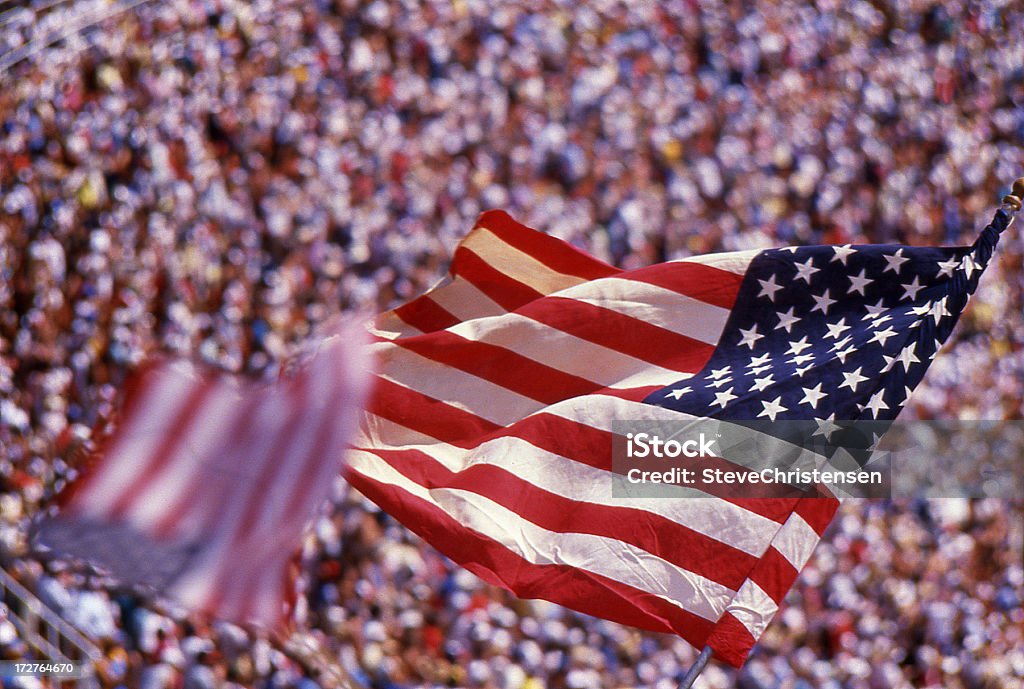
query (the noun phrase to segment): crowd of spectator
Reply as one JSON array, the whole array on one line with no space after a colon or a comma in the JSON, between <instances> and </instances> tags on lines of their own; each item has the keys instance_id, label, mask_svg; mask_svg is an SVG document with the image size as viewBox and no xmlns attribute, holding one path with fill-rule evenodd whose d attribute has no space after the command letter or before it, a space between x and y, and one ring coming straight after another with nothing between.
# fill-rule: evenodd
<instances>
[{"instance_id":1,"label":"crowd of spectator","mask_svg":"<svg viewBox=\"0 0 1024 689\"><path fill-rule=\"evenodd\" d=\"M64 0L30 15L0 12L0 187L0 540L6 568L96 641L105 656L98 670L102 687L316 687L326 681L268 637L166 608L151 609L95 574L25 556L27 520L70 479L97 426L111 418L126 374L157 351L198 358L230 371L270 376L293 347L340 310L389 308L418 294L441 276L452 249L483 209L499 207L618 266L630 267L712 251L835 242L968 243L989 219L1009 181L1024 172L1024 17L1011 0L820 0L815 7L791 0L620 2L437 0L165 0L122 10L118 4ZM1020 689L1024 683L1024 501L991 499L851 503L845 506L742 672L710 666L702 686L750 689L927 687ZM455 686L512 689L675 686L695 652L677 638L632 630L538 601L520 601L457 568L341 484L333 511L318 520L302 549L309 574L298 612L325 656L365 687ZM1021 419L1024 408L1024 241L1013 226L965 316L904 413L922 419ZM0 619L0 655L10 659L28 652L8 621ZM64 41L44 41L62 26L81 27ZM42 686L25 677L10 686Z\"/></svg>"}]
</instances>

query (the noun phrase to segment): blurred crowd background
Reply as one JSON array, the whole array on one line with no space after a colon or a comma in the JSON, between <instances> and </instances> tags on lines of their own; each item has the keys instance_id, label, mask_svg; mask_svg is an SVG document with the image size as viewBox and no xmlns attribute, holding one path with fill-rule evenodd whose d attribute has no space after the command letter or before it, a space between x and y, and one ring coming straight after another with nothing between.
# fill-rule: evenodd
<instances>
[{"instance_id":1,"label":"blurred crowd background","mask_svg":"<svg viewBox=\"0 0 1024 689\"><path fill-rule=\"evenodd\" d=\"M110 418L127 373L156 351L195 357L229 370L267 376L319 323L344 310L383 310L419 294L442 275L452 248L482 210L497 207L617 265L630 267L712 251L832 242L970 243L1024 165L1024 7L1012 0L823 0L814 6L788 0L613 2L438 0L167 0L122 11L106 0L0 11L0 210L0 541L4 566L102 647L101 686L186 689L318 687L316 675L260 635L163 608L151 609L97 575L24 556L27 520L73 475L97 425ZM1024 498L848 503L741 673L711 665L698 686L746 689L887 688L1010 689L1024 687ZM318 521L303 547L307 573L300 614L325 653L365 687L473 687L500 689L674 687L695 654L682 641L582 616L543 602L517 600L460 570L341 484L334 509ZM973 303L901 419L1022 419L1024 400L1024 244L1017 226L1006 233ZM0 656L17 659L27 650L0 614ZM3 686L42 686L24 678ZM69 38L47 46L61 29Z\"/></svg>"}]
</instances>

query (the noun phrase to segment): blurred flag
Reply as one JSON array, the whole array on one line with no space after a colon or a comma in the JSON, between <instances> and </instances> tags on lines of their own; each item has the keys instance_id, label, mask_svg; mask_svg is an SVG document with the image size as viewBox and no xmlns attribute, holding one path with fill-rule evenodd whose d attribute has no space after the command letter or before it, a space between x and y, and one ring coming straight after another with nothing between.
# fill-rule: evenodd
<instances>
[{"instance_id":1,"label":"blurred flag","mask_svg":"<svg viewBox=\"0 0 1024 689\"><path fill-rule=\"evenodd\" d=\"M524 597L546 599L595 616L681 636L697 648L710 645L716 658L739 667L775 613L836 511L835 498L617 499L611 495L614 419L815 420L826 428L833 420L894 419L962 311L1009 216L1002 210L973 247L817 246L708 255L621 272L554 238L520 225L502 211L485 213L456 251L447 279L425 295L379 318L375 328L378 378L346 475L356 488L445 554L484 579Z\"/></svg>"},{"instance_id":2,"label":"blurred flag","mask_svg":"<svg viewBox=\"0 0 1024 689\"><path fill-rule=\"evenodd\" d=\"M138 375L109 442L86 472L61 496L62 509L36 526L35 542L64 555L75 555L107 569L127 583L145 585L193 609L235 622L252 622L272 627L283 621L290 590L289 563L304 527L329 494L356 423L368 379L364 329L352 326L320 343L290 375L271 385L260 385L183 362L159 362Z\"/></svg>"}]
</instances>

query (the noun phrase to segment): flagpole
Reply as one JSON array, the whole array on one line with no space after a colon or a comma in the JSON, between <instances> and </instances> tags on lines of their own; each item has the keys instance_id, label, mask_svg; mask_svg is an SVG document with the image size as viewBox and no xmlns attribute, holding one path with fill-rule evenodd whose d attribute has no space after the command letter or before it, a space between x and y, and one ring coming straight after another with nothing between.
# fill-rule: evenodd
<instances>
[{"instance_id":1,"label":"flagpole","mask_svg":"<svg viewBox=\"0 0 1024 689\"><path fill-rule=\"evenodd\" d=\"M711 659L712 655L712 649L706 645L681 681L680 685L680 689L691 689L696 680Z\"/></svg>"}]
</instances>

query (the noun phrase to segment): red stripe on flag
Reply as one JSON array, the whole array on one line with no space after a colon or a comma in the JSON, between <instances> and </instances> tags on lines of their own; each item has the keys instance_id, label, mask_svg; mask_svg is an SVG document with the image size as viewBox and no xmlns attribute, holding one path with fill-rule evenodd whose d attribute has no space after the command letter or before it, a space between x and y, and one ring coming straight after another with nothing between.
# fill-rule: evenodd
<instances>
[{"instance_id":1,"label":"red stripe on flag","mask_svg":"<svg viewBox=\"0 0 1024 689\"><path fill-rule=\"evenodd\" d=\"M798 572L793 566L778 550L770 546L750 573L750 579L766 592L776 604L780 604L798 576Z\"/></svg>"},{"instance_id":2,"label":"red stripe on flag","mask_svg":"<svg viewBox=\"0 0 1024 689\"><path fill-rule=\"evenodd\" d=\"M306 375L300 375L288 385L288 403L290 407L288 419L282 431L276 436L257 477L249 491L249 495L240 495L235 498L246 501L244 515L230 547L237 548L240 543L244 543L254 531L257 525L257 518L266 505L264 499L285 465L277 459L285 454L299 433L308 432L299 422L308 412L304 404L308 401L308 381ZM250 449L255 453L261 452L264 448L254 447ZM243 455L248 448L237 448L243 450ZM261 499L254 499L257 495Z\"/></svg>"},{"instance_id":3,"label":"red stripe on flag","mask_svg":"<svg viewBox=\"0 0 1024 689\"><path fill-rule=\"evenodd\" d=\"M590 280L617 274L619 270L577 249L564 241L518 223L507 212L500 210L491 210L483 213L477 221L476 226L488 229L502 240L558 272Z\"/></svg>"},{"instance_id":4,"label":"red stripe on flag","mask_svg":"<svg viewBox=\"0 0 1024 689\"><path fill-rule=\"evenodd\" d=\"M745 626L730 613L726 612L716 624L712 633L706 640L706 644L712 648L714 658L738 668L742 666L756 640Z\"/></svg>"},{"instance_id":5,"label":"red stripe on flag","mask_svg":"<svg viewBox=\"0 0 1024 689\"><path fill-rule=\"evenodd\" d=\"M545 295L527 285L512 278L496 269L468 248L460 246L456 251L450 270L451 274L466 280L507 311L512 311Z\"/></svg>"},{"instance_id":6,"label":"red stripe on flag","mask_svg":"<svg viewBox=\"0 0 1024 689\"><path fill-rule=\"evenodd\" d=\"M408 478L428 489L451 488L466 490L483 496L541 527L553 532L590 534L630 543L680 567L734 590L738 589L759 559L655 513L624 506L612 506L574 500L545 490L495 465L475 464L455 473L422 450L403 450L373 450L375 454Z\"/></svg>"},{"instance_id":7,"label":"red stripe on flag","mask_svg":"<svg viewBox=\"0 0 1024 689\"><path fill-rule=\"evenodd\" d=\"M428 436L461 448L470 449L486 442L508 436L519 438L547 451L601 470L612 471L613 434L583 424L571 419L543 412L533 414L507 427L494 424L461 409L426 396L411 389L381 379L368 409L371 413ZM746 510L781 524L785 522L794 509L794 504L808 499L777 496L778 488L750 486L746 489L757 495L758 490L768 491L765 496L736 497L736 486L711 484L705 487L709 500L718 497ZM737 466L724 462L715 466L726 470L739 470ZM383 445L393 444L386 436L381 439ZM473 431L485 424L491 426L486 430ZM430 402L425 408L423 400Z\"/></svg>"},{"instance_id":8,"label":"red stripe on flag","mask_svg":"<svg viewBox=\"0 0 1024 689\"><path fill-rule=\"evenodd\" d=\"M516 437L546 451L604 471L613 471L613 449L614 435L610 432L588 426L576 421L544 412L540 412L497 432L481 438L478 444L505 436ZM807 499L788 497L736 497L737 487L733 485L710 484L702 487L709 497L696 499L714 499L718 497L746 510L781 524L785 522L793 511L794 503ZM720 459L714 466L725 471L736 471L742 468ZM768 486L767 491L779 490Z\"/></svg>"},{"instance_id":9,"label":"red stripe on flag","mask_svg":"<svg viewBox=\"0 0 1024 689\"><path fill-rule=\"evenodd\" d=\"M610 470L614 436L611 432L595 428L546 412L541 412L530 416L500 432L490 434L480 439L479 444L501 436L509 436L521 439L550 453L564 457L569 457L586 465L605 470Z\"/></svg>"},{"instance_id":10,"label":"red stripe on flag","mask_svg":"<svg viewBox=\"0 0 1024 689\"><path fill-rule=\"evenodd\" d=\"M820 498L804 498L799 500L795 509L795 513L801 516L819 536L822 536L832 520L839 506L839 501L835 498L824 497Z\"/></svg>"},{"instance_id":11,"label":"red stripe on flag","mask_svg":"<svg viewBox=\"0 0 1024 689\"><path fill-rule=\"evenodd\" d=\"M587 394L601 387L600 385L532 360L511 350L497 345L471 340L451 332L441 331L400 340L397 345L427 358L463 371L545 404L552 404L567 398Z\"/></svg>"},{"instance_id":12,"label":"red stripe on flag","mask_svg":"<svg viewBox=\"0 0 1024 689\"><path fill-rule=\"evenodd\" d=\"M456 317L432 300L428 295L424 295L404 305L394 309L393 313L406 323L423 332L431 332L449 327L460 322Z\"/></svg>"},{"instance_id":13,"label":"red stripe on flag","mask_svg":"<svg viewBox=\"0 0 1024 689\"><path fill-rule=\"evenodd\" d=\"M212 384L210 377L204 377L189 393L170 425L171 432L161 444L153 456L148 459L146 468L121 493L109 511L109 518L116 520L122 519L140 494L150 486L173 458L187 435L187 430L200 410ZM133 416L125 425L131 426L139 422L138 416ZM151 379L149 385L159 383Z\"/></svg>"},{"instance_id":14,"label":"red stripe on flag","mask_svg":"<svg viewBox=\"0 0 1024 689\"><path fill-rule=\"evenodd\" d=\"M743 279L741 275L696 262L676 262L659 264L625 272L618 277L668 289L708 304L727 309L732 309Z\"/></svg>"},{"instance_id":15,"label":"red stripe on flag","mask_svg":"<svg viewBox=\"0 0 1024 689\"><path fill-rule=\"evenodd\" d=\"M184 491L176 502L164 510L162 518L156 522L153 532L156 537L163 539L170 538L176 529L182 526L182 515L199 515L202 526L201 531L206 533L222 515L221 504L224 495L229 494L229 484L231 479L222 471L208 471L209 467L200 467L191 477L188 490ZM219 459L233 453L235 446L245 441L253 431L251 426L254 413L260 400L259 396L251 395L242 399L218 445L218 449L209 456Z\"/></svg>"},{"instance_id":16,"label":"red stripe on flag","mask_svg":"<svg viewBox=\"0 0 1024 689\"><path fill-rule=\"evenodd\" d=\"M544 299L535 301L518 309L518 313L574 336L668 369L688 373L696 373L708 362L714 350L713 346L605 308L576 300L557 296L549 296Z\"/></svg>"},{"instance_id":17,"label":"red stripe on flag","mask_svg":"<svg viewBox=\"0 0 1024 689\"><path fill-rule=\"evenodd\" d=\"M499 425L456 407L385 379L377 376L373 393L367 406L369 412L410 429L448 443L457 444L473 438L473 445L476 438L501 428Z\"/></svg>"},{"instance_id":18,"label":"red stripe on flag","mask_svg":"<svg viewBox=\"0 0 1024 689\"><path fill-rule=\"evenodd\" d=\"M515 437L552 454L604 471L613 472L613 434L570 419L540 411L506 428L499 428L471 439L463 437L443 442L468 450L505 437ZM755 515L783 525L792 512L794 503L805 499L773 497L736 497L731 487L712 485L708 487L708 497L695 499L715 500L712 492L720 493L720 498ZM442 403L434 409L434 419L444 420L448 415L466 414L461 410ZM426 419L420 432L436 437L437 433L431 433L430 420ZM396 394L417 393L397 385ZM719 468L737 470L735 466L723 462ZM385 445L394 444L385 436L379 440ZM379 455L381 450L365 448Z\"/></svg>"},{"instance_id":19,"label":"red stripe on flag","mask_svg":"<svg viewBox=\"0 0 1024 689\"><path fill-rule=\"evenodd\" d=\"M270 467L266 467L259 479L267 481L257 486L257 493L248 499L246 513L228 548L221 558L221 565L217 573L218 584L214 596L208 603L209 609L218 610L224 602L224 593L230 588L237 588L242 594L241 613L235 618L246 619L251 617L255 606L259 575L263 573L263 562L251 561L248 567L239 570L231 563L244 562L251 543L250 538L262 520L264 511L273 509L275 505L266 503L266 491L271 487L269 480L276 477L283 467L277 460L287 452L287 446L298 434L316 433L316 438L305 457L300 460L302 468L297 474L299 479L293 486L284 508L278 514L291 515L301 509L303 497L308 495L312 489L312 482L317 480L316 464L323 459L331 434L331 422L325 418L314 428L308 428L309 418L302 424L302 414L309 415L304 404L296 404L295 410L301 414L289 419L288 431L281 435L267 459ZM301 375L294 381L291 393L293 397L304 396L309 383L307 375ZM330 409L340 401L337 388L326 403ZM256 560L250 552L249 560ZM289 442L282 443L283 438Z\"/></svg>"},{"instance_id":20,"label":"red stripe on flag","mask_svg":"<svg viewBox=\"0 0 1024 689\"><path fill-rule=\"evenodd\" d=\"M112 451L119 439L116 432L111 431L132 420L139 411L146 388L152 383L153 376L161 375L159 370L164 361L160 356L142 364L136 371L128 376L122 388L122 403L110 419L100 419L91 430L90 437L99 439L96 449L88 455L78 470L78 478L68 483L54 498L54 505L69 516L75 514L79 507L76 503L76 499L94 480L103 463L103 459Z\"/></svg>"},{"instance_id":21,"label":"red stripe on flag","mask_svg":"<svg viewBox=\"0 0 1024 689\"><path fill-rule=\"evenodd\" d=\"M567 606L584 613L651 631L675 633L699 648L714 628L714 624L657 596L594 573L565 565L535 565L494 540L467 528L442 510L399 488L377 481L352 470L347 476L351 484L378 505L387 505L387 512L445 555L491 584L502 587L523 598L538 598Z\"/></svg>"},{"instance_id":22,"label":"red stripe on flag","mask_svg":"<svg viewBox=\"0 0 1024 689\"><path fill-rule=\"evenodd\" d=\"M330 450L337 452L337 457L327 460L337 462L340 470L342 448L332 448L331 441L333 421L328 418L323 420L316 432L316 440L303 461L304 470L300 474L301 478L294 487L286 503L284 514L293 513L301 507L305 496L312 492L314 482L318 480L315 472L310 470L317 465ZM332 404L338 402L338 395L335 395Z\"/></svg>"}]
</instances>

